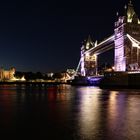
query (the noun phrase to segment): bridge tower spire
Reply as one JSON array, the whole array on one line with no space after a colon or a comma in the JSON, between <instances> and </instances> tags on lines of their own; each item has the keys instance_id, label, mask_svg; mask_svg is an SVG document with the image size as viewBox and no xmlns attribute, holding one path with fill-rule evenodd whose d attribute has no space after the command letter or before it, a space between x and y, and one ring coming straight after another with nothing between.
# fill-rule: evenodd
<instances>
[{"instance_id":1,"label":"bridge tower spire","mask_svg":"<svg viewBox=\"0 0 140 140\"><path fill-rule=\"evenodd\" d=\"M133 5L131 0L130 0L128 4L127 11L127 22L132 22L133 16L137 13L135 13Z\"/></svg>"}]
</instances>

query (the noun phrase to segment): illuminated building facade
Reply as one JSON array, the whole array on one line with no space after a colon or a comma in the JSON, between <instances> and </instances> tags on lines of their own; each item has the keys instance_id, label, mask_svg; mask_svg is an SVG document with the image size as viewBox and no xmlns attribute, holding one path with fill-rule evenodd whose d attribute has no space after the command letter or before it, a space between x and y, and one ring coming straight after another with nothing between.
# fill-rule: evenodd
<instances>
[{"instance_id":1,"label":"illuminated building facade","mask_svg":"<svg viewBox=\"0 0 140 140\"><path fill-rule=\"evenodd\" d=\"M10 82L15 81L26 81L26 80L23 75L21 78L16 78L15 75L15 71L16 71L14 67L13 67L8 70L3 69L5 68L0 68L0 81L12 81Z\"/></svg>"},{"instance_id":2,"label":"illuminated building facade","mask_svg":"<svg viewBox=\"0 0 140 140\"><path fill-rule=\"evenodd\" d=\"M15 68L10 68L10 70L4 70L4 68L0 68L0 80L10 80L14 78L15 70Z\"/></svg>"},{"instance_id":3,"label":"illuminated building facade","mask_svg":"<svg viewBox=\"0 0 140 140\"><path fill-rule=\"evenodd\" d=\"M81 57L80 61L81 71L81 75L86 76L90 76L99 74L98 73L98 57L99 55L108 51L112 49L114 52L114 65L113 70L118 71L127 71L140 70L140 21L136 13L135 12L131 1L130 0L127 6L125 6L125 15L123 16L119 16L116 21L115 24L114 30L114 34L109 37L98 44L91 41L90 36L88 39L82 46L81 49Z\"/></svg>"}]
</instances>

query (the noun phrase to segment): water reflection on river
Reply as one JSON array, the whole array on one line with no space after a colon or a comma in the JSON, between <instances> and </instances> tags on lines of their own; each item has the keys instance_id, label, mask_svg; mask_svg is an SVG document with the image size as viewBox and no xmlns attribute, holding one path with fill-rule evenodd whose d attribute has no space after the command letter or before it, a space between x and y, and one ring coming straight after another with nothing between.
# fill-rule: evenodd
<instances>
[{"instance_id":1,"label":"water reflection on river","mask_svg":"<svg viewBox=\"0 0 140 140\"><path fill-rule=\"evenodd\" d=\"M6 136L10 135L12 139L12 137L29 137L34 138L39 137L40 139L44 138L50 140L94 140L140 140L140 135L139 131L140 129L140 90L130 90L125 89L121 90L103 90L96 87L72 87L68 85L64 85L44 88L40 89L39 87L33 88L29 88L14 86L0 86L0 134L6 137Z\"/></svg>"}]
</instances>

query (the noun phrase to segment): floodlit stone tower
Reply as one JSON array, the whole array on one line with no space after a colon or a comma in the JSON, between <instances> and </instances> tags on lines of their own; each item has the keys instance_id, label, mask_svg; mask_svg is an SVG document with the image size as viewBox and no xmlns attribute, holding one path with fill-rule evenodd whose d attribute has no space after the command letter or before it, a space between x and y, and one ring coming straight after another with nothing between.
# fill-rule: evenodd
<instances>
[{"instance_id":1,"label":"floodlit stone tower","mask_svg":"<svg viewBox=\"0 0 140 140\"><path fill-rule=\"evenodd\" d=\"M94 47L96 46L96 41L95 43L92 41L90 35L87 40L85 40L81 48L81 75L84 76L88 76L95 75L96 73L97 63L96 59L97 61L95 54L90 53L90 52L89 50Z\"/></svg>"},{"instance_id":2,"label":"floodlit stone tower","mask_svg":"<svg viewBox=\"0 0 140 140\"><path fill-rule=\"evenodd\" d=\"M127 7L126 5L125 8L125 15L123 16L118 17L118 20L119 21L115 22L115 28L114 32L115 36L114 42L115 48L115 57L114 59L115 71L125 71L138 70L140 67L140 51L136 44L132 43L133 40L129 41L131 40L127 37L130 36L139 41L140 41L140 21L137 15L134 10L131 0L130 0Z\"/></svg>"}]
</instances>

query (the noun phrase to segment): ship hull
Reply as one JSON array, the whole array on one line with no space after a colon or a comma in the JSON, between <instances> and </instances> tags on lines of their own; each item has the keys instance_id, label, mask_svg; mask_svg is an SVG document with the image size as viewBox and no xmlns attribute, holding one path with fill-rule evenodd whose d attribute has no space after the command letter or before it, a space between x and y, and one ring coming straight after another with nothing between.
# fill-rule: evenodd
<instances>
[{"instance_id":1,"label":"ship hull","mask_svg":"<svg viewBox=\"0 0 140 140\"><path fill-rule=\"evenodd\" d=\"M99 86L102 88L140 88L140 73L134 72L107 72L109 73L105 73L104 77L101 81Z\"/></svg>"}]
</instances>

